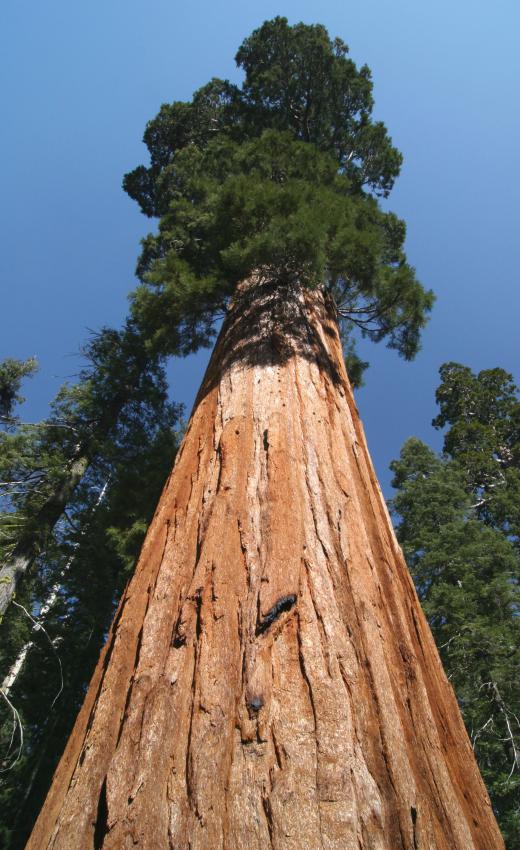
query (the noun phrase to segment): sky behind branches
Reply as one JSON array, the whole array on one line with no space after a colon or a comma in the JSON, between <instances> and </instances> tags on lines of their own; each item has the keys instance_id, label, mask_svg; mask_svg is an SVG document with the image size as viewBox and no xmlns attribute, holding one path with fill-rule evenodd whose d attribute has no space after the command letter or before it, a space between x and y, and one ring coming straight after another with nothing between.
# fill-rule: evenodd
<instances>
[{"instance_id":1,"label":"sky behind branches","mask_svg":"<svg viewBox=\"0 0 520 850\"><path fill-rule=\"evenodd\" d=\"M0 154L2 196L0 231L3 244L0 254L0 358L38 356L39 376L25 384L24 418L33 421L45 415L48 403L65 379L73 380L81 365L77 353L89 330L121 325L127 312L127 293L135 286L134 269L141 239L154 225L121 190L122 175L147 159L141 140L145 125L165 101L190 98L193 91L214 76L240 80L233 58L242 39L267 18L285 14L291 22L324 23L331 35L345 39L357 64L367 63L373 72L376 118L384 121L405 162L388 205L408 224L407 255L424 285L435 290L438 299L418 357L410 365L380 344L362 347L371 367L357 399L375 464L386 494L389 490L388 464L408 436L415 435L438 447L441 437L430 427L440 364L454 359L476 370L501 366L520 378L519 348L518 217L520 118L518 107L520 5L514 0L499 0L493 5L477 0L423 2L419 0L364 0L363 4L336 0L258 0L254 3L164 0L3 0L0 11L0 74L2 92ZM191 407L209 354L205 351L170 368L173 397Z\"/></svg>"}]
</instances>

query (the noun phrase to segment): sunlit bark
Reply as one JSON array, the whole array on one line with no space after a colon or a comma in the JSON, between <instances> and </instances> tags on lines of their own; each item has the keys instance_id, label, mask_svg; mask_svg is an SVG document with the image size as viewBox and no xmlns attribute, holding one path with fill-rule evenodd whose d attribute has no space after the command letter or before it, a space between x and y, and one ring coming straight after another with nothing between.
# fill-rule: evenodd
<instances>
[{"instance_id":1,"label":"sunlit bark","mask_svg":"<svg viewBox=\"0 0 520 850\"><path fill-rule=\"evenodd\" d=\"M244 287L225 323L204 379L182 448L151 525L134 578L125 593L83 707L28 847L32 850L119 850L130 847L145 850L369 850L492 850L504 847L450 686L447 681L393 531L371 463L345 370L333 310L320 293L291 292L267 284Z\"/></svg>"}]
</instances>

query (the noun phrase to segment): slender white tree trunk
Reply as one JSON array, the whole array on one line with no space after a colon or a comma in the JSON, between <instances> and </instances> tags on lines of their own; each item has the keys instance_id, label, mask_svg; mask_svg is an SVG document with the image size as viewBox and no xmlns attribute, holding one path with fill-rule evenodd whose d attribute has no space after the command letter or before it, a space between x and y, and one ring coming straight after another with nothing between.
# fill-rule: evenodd
<instances>
[{"instance_id":1,"label":"slender white tree trunk","mask_svg":"<svg viewBox=\"0 0 520 850\"><path fill-rule=\"evenodd\" d=\"M44 623L48 615L58 600L63 578L70 569L74 560L74 554L67 561L60 574L60 581L54 584L40 608L37 618L32 620L33 624L33 631L45 630ZM8 697L12 688L16 681L22 669L28 654L35 642L29 639L21 648L16 658L9 669L0 686L0 690ZM102 502L105 496L108 485L108 480L103 486L91 511L94 513ZM88 526L82 529L80 537L84 537L88 530ZM74 544L77 547L79 543Z\"/></svg>"}]
</instances>

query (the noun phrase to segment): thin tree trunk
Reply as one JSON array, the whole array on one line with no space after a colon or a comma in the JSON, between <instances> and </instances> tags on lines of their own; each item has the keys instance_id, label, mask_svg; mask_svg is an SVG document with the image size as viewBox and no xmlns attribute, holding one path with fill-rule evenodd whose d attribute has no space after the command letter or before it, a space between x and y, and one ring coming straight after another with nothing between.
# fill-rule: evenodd
<instances>
[{"instance_id":1,"label":"thin tree trunk","mask_svg":"<svg viewBox=\"0 0 520 850\"><path fill-rule=\"evenodd\" d=\"M209 366L184 441L152 522L135 575L125 593L80 714L27 850L160 850L401 850L492 850L504 848L451 687L446 679L380 493L344 368L336 324L322 295L295 289L289 303L287 289L261 284L245 287L227 318Z\"/></svg>"}]
</instances>

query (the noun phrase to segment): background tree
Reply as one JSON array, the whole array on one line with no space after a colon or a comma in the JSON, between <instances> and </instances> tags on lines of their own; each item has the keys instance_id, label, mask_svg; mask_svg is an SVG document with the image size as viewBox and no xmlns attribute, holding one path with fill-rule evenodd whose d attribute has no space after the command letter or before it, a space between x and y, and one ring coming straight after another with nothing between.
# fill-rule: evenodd
<instances>
[{"instance_id":1,"label":"background tree","mask_svg":"<svg viewBox=\"0 0 520 850\"><path fill-rule=\"evenodd\" d=\"M441 384L436 395L440 411L433 424L439 428L449 426L445 435L444 450L465 472L467 490L475 496L477 516L485 523L500 530L518 547L520 543L520 403L516 386L511 375L499 368L474 373L468 368L456 363L447 363L440 368Z\"/></svg>"},{"instance_id":2,"label":"background tree","mask_svg":"<svg viewBox=\"0 0 520 850\"><path fill-rule=\"evenodd\" d=\"M151 354L131 321L120 331L106 328L93 338L83 352L88 364L74 386L64 386L51 406L51 415L39 425L11 427L9 421L0 436L0 473L4 482L3 493L5 500L2 522L2 558L0 564L0 617L5 612L21 579L44 549L55 525L64 515L77 487L107 440L112 440L117 432L130 426L142 415L152 418L154 409L161 411L165 403L167 385L162 358ZM10 389L5 398L14 397Z\"/></svg>"},{"instance_id":3,"label":"background tree","mask_svg":"<svg viewBox=\"0 0 520 850\"><path fill-rule=\"evenodd\" d=\"M441 383L436 395L441 411L434 421L437 428L448 426L444 438L444 453L438 456L418 439L410 439L402 448L400 459L391 463L397 492L391 504L399 521L398 534L451 683L455 689L472 744L510 850L520 848L520 660L518 652L520 633L518 486L520 435L518 427L520 407L518 393L511 376L502 369L484 370L477 374L462 365L450 362L440 368Z\"/></svg>"},{"instance_id":4,"label":"background tree","mask_svg":"<svg viewBox=\"0 0 520 850\"><path fill-rule=\"evenodd\" d=\"M30 376L37 370L37 363L35 358L30 358L25 361L21 361L9 358L0 363L0 423L3 425L14 424L13 415L15 406L23 402L23 398L19 393L22 381L25 377Z\"/></svg>"}]
</instances>

